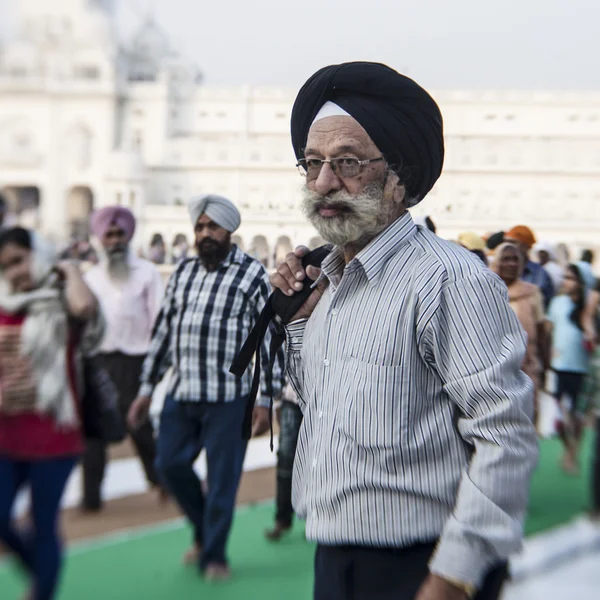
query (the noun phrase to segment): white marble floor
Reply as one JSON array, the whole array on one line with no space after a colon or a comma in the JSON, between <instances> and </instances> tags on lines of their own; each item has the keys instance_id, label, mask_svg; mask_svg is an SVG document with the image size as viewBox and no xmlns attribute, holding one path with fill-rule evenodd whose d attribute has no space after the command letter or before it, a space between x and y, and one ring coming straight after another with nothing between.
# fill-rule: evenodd
<instances>
[{"instance_id":1,"label":"white marble floor","mask_svg":"<svg viewBox=\"0 0 600 600\"><path fill-rule=\"evenodd\" d=\"M598 600L600 596L600 550L595 553L586 555L563 564L547 573L532 577L520 583L507 586L502 600L563 600L572 598L579 600Z\"/></svg>"}]
</instances>

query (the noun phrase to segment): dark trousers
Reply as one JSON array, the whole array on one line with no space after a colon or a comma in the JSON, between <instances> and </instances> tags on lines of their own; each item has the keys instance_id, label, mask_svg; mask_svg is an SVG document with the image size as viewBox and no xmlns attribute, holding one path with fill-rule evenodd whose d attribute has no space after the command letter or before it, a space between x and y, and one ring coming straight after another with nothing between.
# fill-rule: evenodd
<instances>
[{"instance_id":1,"label":"dark trousers","mask_svg":"<svg viewBox=\"0 0 600 600\"><path fill-rule=\"evenodd\" d=\"M592 510L596 511L600 511L600 416L596 416L595 439L594 449L592 459Z\"/></svg>"},{"instance_id":2,"label":"dark trousers","mask_svg":"<svg viewBox=\"0 0 600 600\"><path fill-rule=\"evenodd\" d=\"M315 577L314 600L414 600L418 590L429 574L428 563L435 547L435 543L417 545L402 549L384 549L353 547L331 547L318 545L315 558ZM479 600L497 600L507 575L507 567L505 563L489 573L482 588L475 598Z\"/></svg>"},{"instance_id":3,"label":"dark trousers","mask_svg":"<svg viewBox=\"0 0 600 600\"><path fill-rule=\"evenodd\" d=\"M119 392L119 402L122 415L125 420L130 407L137 395L139 387L139 380L144 359L144 356L129 356L118 352L98 355L99 366L105 368ZM107 458L107 446L99 440L88 440L82 462L83 472L83 506L94 510L101 506L101 488L105 473ZM148 482L155 486L158 482L154 464L155 458L155 443L152 425L148 419L139 429L128 432L132 440L143 467Z\"/></svg>"},{"instance_id":4,"label":"dark trousers","mask_svg":"<svg viewBox=\"0 0 600 600\"><path fill-rule=\"evenodd\" d=\"M67 457L33 461L19 461L0 457L0 539L15 556L33 579L33 600L51 600L54 596L62 563L62 547L59 534L58 517L61 499L68 479L76 463L76 457ZM12 509L18 492L24 484L29 484L31 495L31 511L33 530L26 533L19 531L12 520Z\"/></svg>"},{"instance_id":5,"label":"dark trousers","mask_svg":"<svg viewBox=\"0 0 600 600\"><path fill-rule=\"evenodd\" d=\"M247 442L242 439L241 432L247 398L241 398L232 402L212 403L179 403L168 394L161 414L157 444L157 455L156 466L161 479L191 523L194 530L194 540L202 547L201 570L209 564L227 564L226 546L232 522L237 490L241 475ZM204 498L200 480L192 467L202 448L206 451L208 492Z\"/></svg>"},{"instance_id":6,"label":"dark trousers","mask_svg":"<svg viewBox=\"0 0 600 600\"><path fill-rule=\"evenodd\" d=\"M293 518L292 496L292 477L294 461L299 432L303 417L299 405L283 400L280 411L280 426L279 445L277 459L276 521L286 527L291 526Z\"/></svg>"}]
</instances>

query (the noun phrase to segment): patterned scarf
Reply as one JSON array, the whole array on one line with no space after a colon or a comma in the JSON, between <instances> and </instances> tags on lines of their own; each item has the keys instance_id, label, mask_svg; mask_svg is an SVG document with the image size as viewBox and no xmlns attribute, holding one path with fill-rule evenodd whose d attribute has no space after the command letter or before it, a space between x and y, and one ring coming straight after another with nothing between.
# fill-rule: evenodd
<instances>
[{"instance_id":1,"label":"patterned scarf","mask_svg":"<svg viewBox=\"0 0 600 600\"><path fill-rule=\"evenodd\" d=\"M56 257L51 247L37 237L33 238L32 276L37 289L23 293L11 293L9 283L0 275L0 308L6 313L13 315L26 314L22 326L0 326L0 346L2 369L0 380L2 391L0 407L3 412L12 413L35 410L40 413L53 415L59 425L74 426L78 422L75 399L69 381L68 349L69 335L69 320L63 299L59 278L53 271Z\"/></svg>"}]
</instances>

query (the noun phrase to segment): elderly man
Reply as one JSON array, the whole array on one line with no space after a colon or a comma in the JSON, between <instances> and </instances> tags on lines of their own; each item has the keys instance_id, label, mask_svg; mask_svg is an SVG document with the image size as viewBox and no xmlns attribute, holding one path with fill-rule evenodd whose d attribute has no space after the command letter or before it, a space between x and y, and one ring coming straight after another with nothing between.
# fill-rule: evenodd
<instances>
[{"instance_id":1,"label":"elderly man","mask_svg":"<svg viewBox=\"0 0 600 600\"><path fill-rule=\"evenodd\" d=\"M444 151L441 113L433 99L413 81L378 63L350 63L323 68L307 81L297 97L292 114L292 139L301 172L307 178L302 208L323 238L335 245L319 273L311 266L305 274L317 280L314 291L286 326L289 373L304 414L294 469L294 508L307 520L307 537L318 542L315 563L315 600L453 600L498 598L506 572L506 558L520 547L530 476L537 458L536 433L531 421L533 384L520 370L525 350L524 335L508 303L505 286L480 260L465 249L416 226L407 210L425 197L441 173ZM305 276L300 259L306 248L289 254L272 277L272 284L291 296L303 287Z\"/></svg>"},{"instance_id":2,"label":"elderly man","mask_svg":"<svg viewBox=\"0 0 600 600\"><path fill-rule=\"evenodd\" d=\"M129 245L135 230L135 216L126 208L111 205L96 212L91 217L91 231L100 243L100 263L86 272L85 280L100 302L107 324L107 329L99 354L99 360L108 372L119 391L119 399L124 419L137 395L142 366L149 347L152 329L164 295L164 286L159 272L153 264L136 256L130 250ZM83 460L84 494L82 508L87 511L99 511L102 505L101 489L106 463L106 446L97 440L89 440ZM155 447L153 428L150 422L146 422L142 428L130 430L130 435L143 467L148 482L153 486L158 486L158 478L154 467Z\"/></svg>"},{"instance_id":3,"label":"elderly man","mask_svg":"<svg viewBox=\"0 0 600 600\"><path fill-rule=\"evenodd\" d=\"M506 232L504 237L505 241L513 242L519 247L525 263L522 279L539 287L543 297L545 309L547 309L556 291L554 285L550 276L544 268L539 264L530 259L530 252L536 242L535 236L529 227L522 225L518 225Z\"/></svg>"},{"instance_id":4,"label":"elderly man","mask_svg":"<svg viewBox=\"0 0 600 600\"><path fill-rule=\"evenodd\" d=\"M194 531L194 544L183 560L197 563L207 579L223 579L229 576L226 548L246 446L241 434L247 401L251 388L251 377L248 371L242 379L230 374L229 367L256 321L270 294L269 278L263 266L231 243L231 234L240 226L240 214L231 201L215 194L192 199L189 206L198 257L184 260L171 277L153 336L150 352L144 365L139 395L130 412L130 422L134 427L147 416L152 391L169 366L173 366L173 374L161 416L157 446L157 468L162 479L191 523ZM272 373L262 378L262 395L254 411L253 433L258 436L269 428L269 401L281 392L283 380L283 352ZM206 451L208 474L208 490L205 499L200 482L192 466L203 447ZM262 350L266 357L271 338L267 336Z\"/></svg>"}]
</instances>

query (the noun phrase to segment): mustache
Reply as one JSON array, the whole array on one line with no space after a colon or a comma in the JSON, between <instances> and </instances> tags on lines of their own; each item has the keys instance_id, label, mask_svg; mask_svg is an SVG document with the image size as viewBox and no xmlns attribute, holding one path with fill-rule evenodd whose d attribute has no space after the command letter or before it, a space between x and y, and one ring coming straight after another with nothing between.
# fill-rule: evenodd
<instances>
[{"instance_id":1,"label":"mustache","mask_svg":"<svg viewBox=\"0 0 600 600\"><path fill-rule=\"evenodd\" d=\"M347 196L346 192L337 192L331 195L323 197L316 193L307 190L305 193L305 202L309 204L311 212L317 213L322 209L335 209L345 213L356 213L355 205Z\"/></svg>"},{"instance_id":2,"label":"mustache","mask_svg":"<svg viewBox=\"0 0 600 600\"><path fill-rule=\"evenodd\" d=\"M129 248L125 245L121 246L116 246L112 248L107 250L107 252L108 256L115 257L121 256L126 254L128 249Z\"/></svg>"},{"instance_id":3,"label":"mustache","mask_svg":"<svg viewBox=\"0 0 600 600\"><path fill-rule=\"evenodd\" d=\"M225 254L229 251L230 247L230 241L219 242L211 239L204 239L196 244L196 248L199 255L208 257L219 256Z\"/></svg>"},{"instance_id":4,"label":"mustache","mask_svg":"<svg viewBox=\"0 0 600 600\"><path fill-rule=\"evenodd\" d=\"M386 226L391 207L385 202L383 184L379 182L374 182L366 186L359 194L351 194L346 190L339 190L324 196L310 190L305 186L303 190L302 211L324 240L339 245L372 239ZM337 215L330 217L325 217L319 213L324 209L336 209Z\"/></svg>"}]
</instances>

